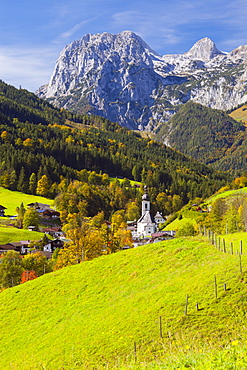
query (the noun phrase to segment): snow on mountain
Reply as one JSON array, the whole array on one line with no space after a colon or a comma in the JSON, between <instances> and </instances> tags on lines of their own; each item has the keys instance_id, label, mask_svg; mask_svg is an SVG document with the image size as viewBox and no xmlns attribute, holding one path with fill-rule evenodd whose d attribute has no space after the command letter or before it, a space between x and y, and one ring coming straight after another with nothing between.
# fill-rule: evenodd
<instances>
[{"instance_id":1,"label":"snow on mountain","mask_svg":"<svg viewBox=\"0 0 247 370\"><path fill-rule=\"evenodd\" d=\"M205 38L196 42L189 51L183 54L161 56L150 48L141 38L131 31L125 31L116 35L106 33L93 35L89 34L65 47L60 54L49 83L38 90L37 95L50 101L60 107L83 113L89 111L107 118L129 128L151 130L161 122L167 121L176 111L179 105L191 100L213 108L222 109L230 109L247 100L247 46L241 46L227 54L219 51L212 40Z\"/></svg>"},{"instance_id":2,"label":"snow on mountain","mask_svg":"<svg viewBox=\"0 0 247 370\"><path fill-rule=\"evenodd\" d=\"M201 60L204 61L208 61L217 56L217 55L221 55L225 54L218 50L214 42L210 39L206 37L196 42L193 46L189 51L185 53L185 55L193 59Z\"/></svg>"}]
</instances>

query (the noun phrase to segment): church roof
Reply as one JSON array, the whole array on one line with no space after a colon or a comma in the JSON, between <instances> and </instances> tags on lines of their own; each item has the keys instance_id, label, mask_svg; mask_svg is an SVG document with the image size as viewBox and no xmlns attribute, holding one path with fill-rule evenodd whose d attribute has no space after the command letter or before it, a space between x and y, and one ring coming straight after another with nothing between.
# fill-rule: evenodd
<instances>
[{"instance_id":1,"label":"church roof","mask_svg":"<svg viewBox=\"0 0 247 370\"><path fill-rule=\"evenodd\" d=\"M148 200L150 200L149 196L147 192L147 186L144 186L144 195L142 196L142 200L150 201Z\"/></svg>"},{"instance_id":2,"label":"church roof","mask_svg":"<svg viewBox=\"0 0 247 370\"><path fill-rule=\"evenodd\" d=\"M149 212L148 211L146 212L142 215L138 221L138 223L153 224L153 221Z\"/></svg>"}]
</instances>

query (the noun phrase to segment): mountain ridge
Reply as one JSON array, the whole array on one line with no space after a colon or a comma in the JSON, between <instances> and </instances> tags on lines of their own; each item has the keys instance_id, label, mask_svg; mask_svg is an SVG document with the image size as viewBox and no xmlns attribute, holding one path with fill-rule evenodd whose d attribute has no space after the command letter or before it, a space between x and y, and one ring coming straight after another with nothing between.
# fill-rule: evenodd
<instances>
[{"instance_id":1,"label":"mountain ridge","mask_svg":"<svg viewBox=\"0 0 247 370\"><path fill-rule=\"evenodd\" d=\"M228 53L220 52L212 40L206 37L196 42L189 51L183 54L174 54L160 55L151 49L138 35L130 31L124 31L115 35L106 32L101 34L88 34L68 45L62 50L57 60L54 71L48 84L41 87L36 93L39 97L47 99L58 107L81 113L89 112L100 115L129 128L151 131L161 123L167 122L177 110L179 106L190 100L215 109L228 110L243 103L247 100L247 45L242 45Z\"/></svg>"}]
</instances>

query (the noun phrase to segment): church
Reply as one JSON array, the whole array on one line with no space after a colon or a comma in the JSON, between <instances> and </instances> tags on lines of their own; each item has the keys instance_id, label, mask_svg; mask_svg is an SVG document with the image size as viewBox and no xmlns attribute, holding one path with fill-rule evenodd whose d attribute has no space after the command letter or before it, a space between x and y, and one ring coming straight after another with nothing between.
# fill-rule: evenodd
<instances>
[{"instance_id":1,"label":"church","mask_svg":"<svg viewBox=\"0 0 247 370\"><path fill-rule=\"evenodd\" d=\"M137 228L133 236L138 238L149 237L158 230L158 227L160 223L164 223L165 221L161 214L158 211L153 220L150 211L150 204L151 204L149 196L147 190L147 186L145 186L144 189L144 194L142 197L142 214L138 221L137 222Z\"/></svg>"}]
</instances>

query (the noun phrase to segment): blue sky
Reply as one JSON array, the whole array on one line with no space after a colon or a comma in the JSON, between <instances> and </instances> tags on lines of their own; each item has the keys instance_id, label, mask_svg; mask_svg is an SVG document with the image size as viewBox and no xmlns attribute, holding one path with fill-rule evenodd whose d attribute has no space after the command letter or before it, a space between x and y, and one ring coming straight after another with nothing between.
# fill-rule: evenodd
<instances>
[{"instance_id":1,"label":"blue sky","mask_svg":"<svg viewBox=\"0 0 247 370\"><path fill-rule=\"evenodd\" d=\"M65 45L84 36L88 33L118 33L124 30L130 30L140 35L150 47L160 54L183 53L189 50L196 41L204 37L210 37L221 51L230 51L239 46L247 43L247 0L194 0L93 0L88 1L84 0L0 0L0 79L17 87L21 86L31 91L35 91L38 87L48 82L59 54Z\"/></svg>"}]
</instances>

